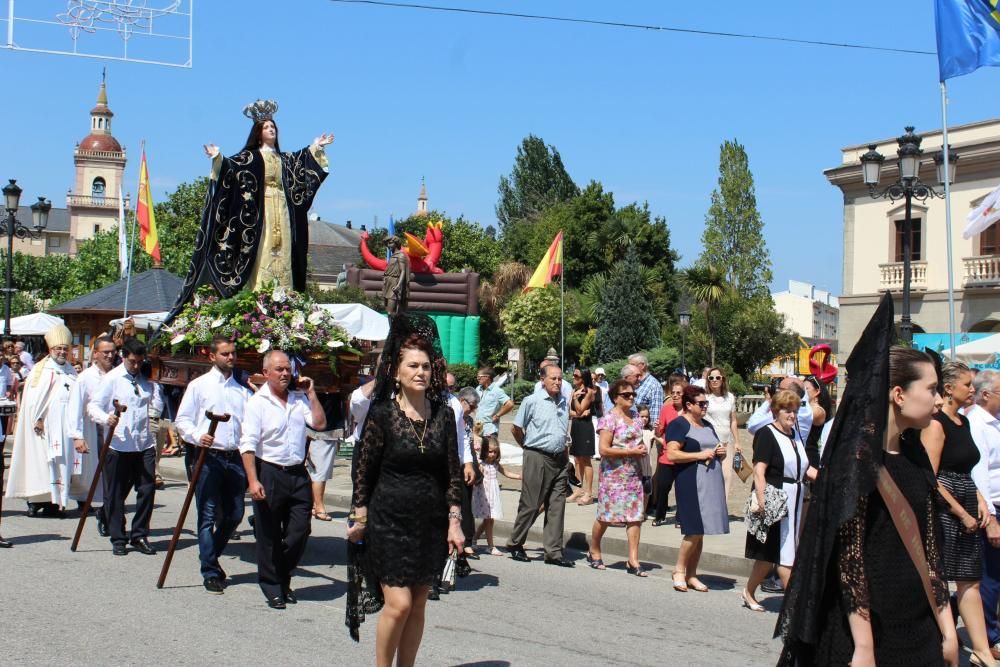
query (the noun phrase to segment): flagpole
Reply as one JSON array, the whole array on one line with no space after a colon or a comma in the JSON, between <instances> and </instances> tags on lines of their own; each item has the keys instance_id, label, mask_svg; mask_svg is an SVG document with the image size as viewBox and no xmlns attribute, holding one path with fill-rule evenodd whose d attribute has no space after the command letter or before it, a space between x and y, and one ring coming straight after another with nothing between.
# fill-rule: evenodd
<instances>
[{"instance_id":1,"label":"flagpole","mask_svg":"<svg viewBox=\"0 0 1000 667\"><path fill-rule=\"evenodd\" d=\"M123 318L128 318L128 302L129 298L132 269L134 258L134 250L136 231L135 227L137 218L136 212L134 210L128 266L128 273L126 279L126 288L123 309ZM141 163L144 158L144 147L145 143L143 139L141 143L140 157ZM138 205L140 196L136 197L136 208ZM140 162L140 182L141 180L141 171L142 167Z\"/></svg>"},{"instance_id":2,"label":"flagpole","mask_svg":"<svg viewBox=\"0 0 1000 667\"><path fill-rule=\"evenodd\" d=\"M560 336L560 356L562 368L565 368L564 344L565 338L565 317L564 294L565 270L565 266L563 265L560 270L560 315L561 319Z\"/></svg>"},{"instance_id":3,"label":"flagpole","mask_svg":"<svg viewBox=\"0 0 1000 667\"><path fill-rule=\"evenodd\" d=\"M952 233L949 160L950 146L948 141L947 98L946 82L941 80L942 138L943 144L942 148L945 179L944 187L946 226L946 241L947 263L948 286L947 290L948 300L949 338L950 357L953 361L955 357L956 336L954 284L953 266Z\"/></svg>"}]
</instances>

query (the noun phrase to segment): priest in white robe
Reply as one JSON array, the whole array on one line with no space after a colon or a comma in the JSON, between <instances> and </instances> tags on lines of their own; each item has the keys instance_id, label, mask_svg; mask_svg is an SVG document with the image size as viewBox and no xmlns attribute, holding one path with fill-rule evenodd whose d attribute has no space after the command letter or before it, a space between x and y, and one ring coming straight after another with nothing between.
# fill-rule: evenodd
<instances>
[{"instance_id":1,"label":"priest in white robe","mask_svg":"<svg viewBox=\"0 0 1000 667\"><path fill-rule=\"evenodd\" d=\"M29 503L29 511L34 515L37 511L35 503L51 503L61 516L70 499L84 500L89 489L80 482L82 458L75 449L67 413L67 409L77 378L75 371L67 359L72 339L70 331L63 325L56 325L45 336L50 355L35 365L25 381L17 423L10 469L10 478L5 498L25 498Z\"/></svg>"}]
</instances>

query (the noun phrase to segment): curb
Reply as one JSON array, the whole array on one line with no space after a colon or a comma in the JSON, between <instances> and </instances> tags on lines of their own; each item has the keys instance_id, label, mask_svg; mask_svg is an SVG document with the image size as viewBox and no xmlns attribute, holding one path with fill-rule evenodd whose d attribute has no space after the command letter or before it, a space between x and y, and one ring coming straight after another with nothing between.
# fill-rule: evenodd
<instances>
[{"instance_id":1,"label":"curb","mask_svg":"<svg viewBox=\"0 0 1000 667\"><path fill-rule=\"evenodd\" d=\"M699 571L742 577L748 577L754 563L746 558L704 551L699 562ZM659 564L665 569L676 563L679 548L675 546L642 543L640 539L639 557L642 562ZM620 538L615 536L616 528L609 528L602 540L602 555L615 557L623 560L627 558L628 544L622 529ZM182 460L161 459L161 475L168 481L187 483ZM589 535L579 531L566 530L563 537L565 547L583 552L589 551ZM351 495L335 490L324 493L324 499L330 507L346 512L350 509ZM510 535L513 524L508 521L496 521L494 525L495 542L501 545ZM528 540L540 544L543 537L543 529L533 525L529 531ZM677 530L668 525L658 530ZM646 530L653 530L647 525Z\"/></svg>"}]
</instances>

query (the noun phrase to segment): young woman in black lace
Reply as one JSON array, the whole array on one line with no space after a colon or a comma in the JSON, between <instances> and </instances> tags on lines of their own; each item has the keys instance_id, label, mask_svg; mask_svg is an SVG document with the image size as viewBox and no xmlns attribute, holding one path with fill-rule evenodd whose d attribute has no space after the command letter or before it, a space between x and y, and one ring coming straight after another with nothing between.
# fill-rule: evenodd
<instances>
[{"instance_id":1,"label":"young woman in black lace","mask_svg":"<svg viewBox=\"0 0 1000 667\"><path fill-rule=\"evenodd\" d=\"M941 391L945 404L920 437L933 467L937 474L938 489L943 500L939 512L942 529L942 558L944 579L956 583L958 608L972 644L970 664L997 667L990 649L980 589L983 568L982 531L994 517L991 509L976 487L971 475L973 467L980 461L980 452L973 439L968 419L958 411L973 396L972 373L968 366L960 362L944 363L941 373Z\"/></svg>"},{"instance_id":2,"label":"young woman in black lace","mask_svg":"<svg viewBox=\"0 0 1000 667\"><path fill-rule=\"evenodd\" d=\"M424 609L430 587L440 577L450 550L462 551L464 539L460 523L461 518L462 468L458 460L454 412L444 399L443 365L432 363L436 353L427 339L413 334L401 343L389 377L395 377L395 392L389 399L375 399L369 410L357 456L355 473L352 518L355 523L348 531L348 539L355 542L362 538L366 544L366 576L380 584L385 603L376 630L376 665L413 665L423 635Z\"/></svg>"},{"instance_id":3,"label":"young woman in black lace","mask_svg":"<svg viewBox=\"0 0 1000 667\"><path fill-rule=\"evenodd\" d=\"M879 665L957 665L958 643L941 569L936 508L937 484L917 432L929 424L941 402L937 392L937 375L931 357L910 348L890 347L895 338L892 301L887 293L847 362L848 382L823 459L824 463L802 534L794 568L777 628L785 643L779 665L852 665L856 667ZM922 575L907 550L876 482L886 472L913 516L928 570L933 608L925 592Z\"/></svg>"}]
</instances>

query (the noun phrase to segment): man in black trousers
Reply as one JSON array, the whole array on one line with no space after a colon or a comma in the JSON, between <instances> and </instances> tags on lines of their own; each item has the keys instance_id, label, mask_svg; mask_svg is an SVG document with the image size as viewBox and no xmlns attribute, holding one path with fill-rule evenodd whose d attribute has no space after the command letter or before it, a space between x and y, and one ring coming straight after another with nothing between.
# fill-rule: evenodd
<instances>
[{"instance_id":1,"label":"man in black trousers","mask_svg":"<svg viewBox=\"0 0 1000 667\"><path fill-rule=\"evenodd\" d=\"M87 411L93 421L107 429L114 429L103 473L106 477L105 513L115 556L126 556L125 501L132 488L136 489L136 505L129 540L134 549L145 555L152 555L156 553L148 541L149 525L154 505L156 442L151 430L150 417L158 417L164 408L159 386L150 382L140 371L146 356L146 348L143 342L129 337L122 346L123 363L107 372L87 406ZM127 408L118 418L115 414L114 401Z\"/></svg>"},{"instance_id":2,"label":"man in black trousers","mask_svg":"<svg viewBox=\"0 0 1000 667\"><path fill-rule=\"evenodd\" d=\"M310 531L312 502L311 481L304 464L306 453L306 426L320 432L326 429L325 414L310 378L299 377L296 389L290 388L292 373L289 357L280 350L270 350L264 355L263 372L267 382L259 391L247 400L242 422L240 449L254 509L258 581L271 609L285 609L287 604L294 604L298 601L290 586L291 574L303 554Z\"/></svg>"}]
</instances>

